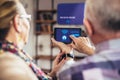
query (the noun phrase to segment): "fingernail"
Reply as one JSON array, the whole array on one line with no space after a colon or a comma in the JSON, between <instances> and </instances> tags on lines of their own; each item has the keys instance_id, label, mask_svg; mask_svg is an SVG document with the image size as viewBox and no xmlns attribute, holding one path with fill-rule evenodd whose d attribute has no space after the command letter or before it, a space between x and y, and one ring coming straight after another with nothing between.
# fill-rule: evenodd
<instances>
[{"instance_id":1,"label":"fingernail","mask_svg":"<svg viewBox=\"0 0 120 80\"><path fill-rule=\"evenodd\" d=\"M66 57L63 59L66 60Z\"/></svg>"},{"instance_id":2,"label":"fingernail","mask_svg":"<svg viewBox=\"0 0 120 80\"><path fill-rule=\"evenodd\" d=\"M76 36L73 35L71 35L69 36L74 38Z\"/></svg>"}]
</instances>

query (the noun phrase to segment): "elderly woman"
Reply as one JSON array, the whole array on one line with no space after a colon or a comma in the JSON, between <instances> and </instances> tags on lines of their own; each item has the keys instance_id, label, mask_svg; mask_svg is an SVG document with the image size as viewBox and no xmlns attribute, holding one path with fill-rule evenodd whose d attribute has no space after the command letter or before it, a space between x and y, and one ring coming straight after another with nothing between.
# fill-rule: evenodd
<instances>
[{"instance_id":1,"label":"elderly woman","mask_svg":"<svg viewBox=\"0 0 120 80\"><path fill-rule=\"evenodd\" d=\"M30 17L26 12L22 4L17 0L0 0L0 80L48 80L52 78L50 77L53 77L59 69L65 62L66 60L64 59L60 62L58 62L59 57L60 59L61 54L58 55L55 61L55 65L53 70L48 74L47 75L37 67L36 66L32 61L30 57L22 50L23 46L26 44L28 37L30 26L28 21Z\"/></svg>"}]
</instances>

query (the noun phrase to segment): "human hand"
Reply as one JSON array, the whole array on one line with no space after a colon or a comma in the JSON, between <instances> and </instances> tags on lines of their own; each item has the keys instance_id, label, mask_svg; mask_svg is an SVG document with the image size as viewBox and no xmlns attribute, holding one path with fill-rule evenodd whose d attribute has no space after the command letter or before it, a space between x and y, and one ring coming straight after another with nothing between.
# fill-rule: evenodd
<instances>
[{"instance_id":1,"label":"human hand","mask_svg":"<svg viewBox=\"0 0 120 80\"><path fill-rule=\"evenodd\" d=\"M53 46L58 47L61 51L63 53L70 53L70 52L72 49L73 48L69 45L65 44L61 42L56 41L53 37L51 40L52 40Z\"/></svg>"},{"instance_id":2,"label":"human hand","mask_svg":"<svg viewBox=\"0 0 120 80\"><path fill-rule=\"evenodd\" d=\"M89 39L86 37L79 37L77 38L73 36L70 36L70 37L73 41L73 43L71 45L74 49L82 53L84 53L88 55L92 55L94 52L94 50L90 44Z\"/></svg>"},{"instance_id":3,"label":"human hand","mask_svg":"<svg viewBox=\"0 0 120 80\"><path fill-rule=\"evenodd\" d=\"M54 77L56 74L65 63L67 60L68 59L64 58L61 60L61 56L65 53L59 53L55 59L53 63L53 67L52 71L48 74L49 76Z\"/></svg>"}]
</instances>

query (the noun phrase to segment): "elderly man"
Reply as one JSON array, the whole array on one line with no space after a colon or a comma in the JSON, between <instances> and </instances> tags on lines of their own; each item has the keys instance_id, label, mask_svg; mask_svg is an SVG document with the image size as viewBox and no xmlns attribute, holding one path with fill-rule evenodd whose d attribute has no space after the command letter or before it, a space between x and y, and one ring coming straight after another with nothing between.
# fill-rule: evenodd
<instances>
[{"instance_id":1,"label":"elderly man","mask_svg":"<svg viewBox=\"0 0 120 80\"><path fill-rule=\"evenodd\" d=\"M91 40L94 44L96 48L95 53L94 55L87 57L81 61L78 62L61 72L59 74L59 79L62 80L94 80L102 80L104 79L101 79L100 75L102 75L102 70L104 73L107 69L108 72L106 72L110 75L111 71L116 72L117 75L120 69L120 33L120 0L86 0L86 4L84 18L84 24L88 34ZM110 80L112 80L109 78L103 80ZM95 69L95 68L99 68L100 70ZM117 80L119 80L120 78L118 78L116 77ZM113 76L113 73L112 74Z\"/></svg>"}]
</instances>

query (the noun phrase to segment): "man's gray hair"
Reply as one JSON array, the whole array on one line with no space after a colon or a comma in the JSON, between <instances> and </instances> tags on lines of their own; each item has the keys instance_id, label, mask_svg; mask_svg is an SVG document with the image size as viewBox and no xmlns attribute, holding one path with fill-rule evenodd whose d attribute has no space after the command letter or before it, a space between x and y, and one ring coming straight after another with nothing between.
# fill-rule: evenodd
<instances>
[{"instance_id":1,"label":"man's gray hair","mask_svg":"<svg viewBox=\"0 0 120 80\"><path fill-rule=\"evenodd\" d=\"M119 31L120 29L120 0L86 0L86 4L85 17L91 20L92 20L92 17L89 15L93 15L94 17L97 21L101 27L101 28L114 31Z\"/></svg>"}]
</instances>

